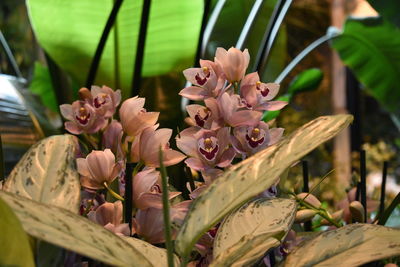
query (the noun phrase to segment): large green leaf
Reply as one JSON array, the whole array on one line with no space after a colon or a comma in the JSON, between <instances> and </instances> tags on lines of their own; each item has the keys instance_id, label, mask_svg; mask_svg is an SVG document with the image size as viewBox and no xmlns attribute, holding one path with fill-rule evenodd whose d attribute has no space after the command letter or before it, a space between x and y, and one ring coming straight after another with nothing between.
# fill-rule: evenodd
<instances>
[{"instance_id":1,"label":"large green leaf","mask_svg":"<svg viewBox=\"0 0 400 267\"><path fill-rule=\"evenodd\" d=\"M25 231L37 238L78 253L114 266L128 267L129 266L153 266L152 262L157 260L162 261L160 257L159 249L149 244L144 246L142 242L132 237L128 242L99 225L94 223L83 217L61 208L51 205L44 204L10 193L0 191L0 197L12 208L22 224ZM151 254L153 258L151 261L146 258Z\"/></svg>"},{"instance_id":2,"label":"large green leaf","mask_svg":"<svg viewBox=\"0 0 400 267\"><path fill-rule=\"evenodd\" d=\"M347 66L349 66L360 82L365 86L369 93L377 99L383 107L392 112L399 113L400 109L400 85L399 81L400 73L400 30L386 21L379 18L370 18L362 20L348 19L345 25L343 34L333 40L333 47L338 51L341 58Z\"/></svg>"},{"instance_id":3,"label":"large green leaf","mask_svg":"<svg viewBox=\"0 0 400 267\"><path fill-rule=\"evenodd\" d=\"M310 91L314 90L318 88L323 78L323 72L319 69L315 68L311 68L304 71L297 75L291 82L287 90L288 94L295 94L303 92Z\"/></svg>"},{"instance_id":4,"label":"large green leaf","mask_svg":"<svg viewBox=\"0 0 400 267\"><path fill-rule=\"evenodd\" d=\"M187 256L196 242L201 236L205 232L218 222L231 211L243 204L255 196L268 188L278 181L280 175L291 165L319 145L333 137L349 124L352 120L352 116L348 115L330 116L320 117L306 124L278 143L268 148L245 160L225 171L223 175L217 179L196 198L179 232L175 243L177 252L182 256Z\"/></svg>"},{"instance_id":5,"label":"large green leaf","mask_svg":"<svg viewBox=\"0 0 400 267\"><path fill-rule=\"evenodd\" d=\"M367 224L350 224L335 230L325 232L310 240L304 242L288 255L284 265L288 267L315 266L347 266L345 267L359 266L365 263L394 256L400 255L400 230L377 225Z\"/></svg>"},{"instance_id":6,"label":"large green leaf","mask_svg":"<svg viewBox=\"0 0 400 267\"><path fill-rule=\"evenodd\" d=\"M367 1L371 4L373 8L377 10L380 15L389 20L393 23L399 27L400 27L400 18L398 14L398 13L400 9L400 1L392 0L369 0Z\"/></svg>"},{"instance_id":7,"label":"large green leaf","mask_svg":"<svg viewBox=\"0 0 400 267\"><path fill-rule=\"evenodd\" d=\"M76 171L75 160L76 149L78 145L75 137L71 135L55 135L42 140L31 147L25 154L15 167L4 184L4 190L30 199L64 208L77 213L79 208L80 196L80 185L78 172Z\"/></svg>"},{"instance_id":8,"label":"large green leaf","mask_svg":"<svg viewBox=\"0 0 400 267\"><path fill-rule=\"evenodd\" d=\"M39 96L43 104L54 112L58 112L59 108L57 104L57 100L54 91L51 81L51 77L48 68L44 66L39 62L35 62L34 69L33 78L28 88L34 93Z\"/></svg>"},{"instance_id":9,"label":"large green leaf","mask_svg":"<svg viewBox=\"0 0 400 267\"><path fill-rule=\"evenodd\" d=\"M267 252L270 248L278 246L292 226L296 212L296 203L293 199L258 199L242 207L227 217L223 222L219 228L214 242L213 253L214 259L211 266L249 266L254 263Z\"/></svg>"},{"instance_id":10,"label":"large green leaf","mask_svg":"<svg viewBox=\"0 0 400 267\"><path fill-rule=\"evenodd\" d=\"M80 85L84 85L91 61L114 2L113 0L66 0L28 0L27 3L31 21L34 30L40 44L58 65L72 75ZM180 0L152 1L145 50L143 72L144 77L162 74L175 70L181 70L188 67L192 64L197 44L203 9L203 0L184 1ZM117 19L117 31L111 31L104 50L97 75L96 84L103 85L116 86L116 80L120 79L120 84L125 98L130 89L133 74L137 40L141 16L142 1L130 0L125 0L120 8ZM115 69L120 70L117 75Z\"/></svg>"},{"instance_id":11,"label":"large green leaf","mask_svg":"<svg viewBox=\"0 0 400 267\"><path fill-rule=\"evenodd\" d=\"M1 216L0 223L0 266L14 266L33 267L35 266L32 251L29 242L28 237L22 228L21 224L18 219L12 211L10 207L0 198L0 212Z\"/></svg>"}]
</instances>

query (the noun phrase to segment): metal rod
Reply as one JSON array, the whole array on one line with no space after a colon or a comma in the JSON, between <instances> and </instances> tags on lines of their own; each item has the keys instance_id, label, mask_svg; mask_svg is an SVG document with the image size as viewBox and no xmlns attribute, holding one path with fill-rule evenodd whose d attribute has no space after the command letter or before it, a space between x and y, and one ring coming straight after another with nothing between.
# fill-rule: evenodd
<instances>
[{"instance_id":1,"label":"metal rod","mask_svg":"<svg viewBox=\"0 0 400 267\"><path fill-rule=\"evenodd\" d=\"M309 192L309 175L308 162L306 161L302 161L303 179L303 192ZM311 221L308 221L304 223L304 230L308 232L308 231L312 231L312 225Z\"/></svg>"},{"instance_id":2,"label":"metal rod","mask_svg":"<svg viewBox=\"0 0 400 267\"><path fill-rule=\"evenodd\" d=\"M258 13L259 12L264 0L256 0L251 10L243 27L235 47L240 50L242 50L245 42L246 41L249 34L250 30L252 26L253 25Z\"/></svg>"},{"instance_id":3,"label":"metal rod","mask_svg":"<svg viewBox=\"0 0 400 267\"><path fill-rule=\"evenodd\" d=\"M142 70L144 54L146 38L150 12L151 6L151 0L144 0L143 2L141 18L138 41L137 42L137 46L135 58L135 63L133 77L132 81L131 96L139 95L142 77Z\"/></svg>"},{"instance_id":4,"label":"metal rod","mask_svg":"<svg viewBox=\"0 0 400 267\"><path fill-rule=\"evenodd\" d=\"M108 36L114 24L119 10L122 4L123 0L116 0L111 11L101 36L100 40L96 49L95 54L91 63L91 64L86 82L86 87L89 88L94 82L98 68L101 58L102 53L104 49Z\"/></svg>"},{"instance_id":5,"label":"metal rod","mask_svg":"<svg viewBox=\"0 0 400 267\"><path fill-rule=\"evenodd\" d=\"M388 162L386 161L384 161L383 165L382 176L382 180L380 198L379 215L383 214L385 206L385 198L386 184L387 176Z\"/></svg>"},{"instance_id":6,"label":"metal rod","mask_svg":"<svg viewBox=\"0 0 400 267\"><path fill-rule=\"evenodd\" d=\"M366 188L366 155L365 150L361 150L360 153L360 182L361 202L364 208L364 212L365 216L364 218L364 222L367 222L367 207Z\"/></svg>"},{"instance_id":7,"label":"metal rod","mask_svg":"<svg viewBox=\"0 0 400 267\"><path fill-rule=\"evenodd\" d=\"M13 70L17 77L22 78L23 78L22 74L15 59L9 46L1 30L0 31L0 42L4 50L9 63L13 69Z\"/></svg>"}]
</instances>

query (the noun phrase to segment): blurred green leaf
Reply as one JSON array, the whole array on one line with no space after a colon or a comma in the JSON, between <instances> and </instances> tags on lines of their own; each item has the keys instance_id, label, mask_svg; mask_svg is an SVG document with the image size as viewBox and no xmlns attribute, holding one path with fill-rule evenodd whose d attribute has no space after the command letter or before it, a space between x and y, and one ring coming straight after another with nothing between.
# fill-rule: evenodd
<instances>
[{"instance_id":1,"label":"blurred green leaf","mask_svg":"<svg viewBox=\"0 0 400 267\"><path fill-rule=\"evenodd\" d=\"M310 91L317 89L321 82L323 78L323 73L320 69L314 68L313 69L309 69L302 72L295 77L291 82L287 91L290 94L295 94L303 92Z\"/></svg>"},{"instance_id":2,"label":"blurred green leaf","mask_svg":"<svg viewBox=\"0 0 400 267\"><path fill-rule=\"evenodd\" d=\"M344 62L353 72L361 83L366 87L367 91L379 101L381 105L391 112L398 113L400 110L400 85L399 81L400 73L400 30L388 22L380 18L370 18L361 20L348 19L345 25L343 34L333 40L332 46L338 51L341 58Z\"/></svg>"},{"instance_id":3,"label":"blurred green leaf","mask_svg":"<svg viewBox=\"0 0 400 267\"><path fill-rule=\"evenodd\" d=\"M72 0L68 1L58 0L49 1L45 0L28 0L27 4L33 29L41 45L60 67L67 71L80 85L84 85L91 61L113 4L113 0ZM191 66L197 45L198 37L203 9L203 0L184 1L178 0L163 1L157 0L152 2L144 57L143 76L153 76L167 73L173 70L181 70ZM120 80L123 96L127 97L130 90L139 26L142 1L126 0L122 5L117 18L117 27L110 34L105 47L97 74L96 84L101 85L106 84L112 87L116 87L116 80Z\"/></svg>"},{"instance_id":4,"label":"blurred green leaf","mask_svg":"<svg viewBox=\"0 0 400 267\"><path fill-rule=\"evenodd\" d=\"M389 20L393 23L399 27L400 27L400 18L399 14L400 6L400 1L396 0L368 0L368 1L377 12L385 18Z\"/></svg>"},{"instance_id":5,"label":"blurred green leaf","mask_svg":"<svg viewBox=\"0 0 400 267\"><path fill-rule=\"evenodd\" d=\"M44 66L39 62L35 62L34 69L33 78L28 88L35 94L39 96L43 104L54 112L58 112L58 107L56 98L52 84L50 74L48 68Z\"/></svg>"},{"instance_id":6,"label":"blurred green leaf","mask_svg":"<svg viewBox=\"0 0 400 267\"><path fill-rule=\"evenodd\" d=\"M27 235L23 229L18 219L9 206L0 198L0 212L1 216L0 225L0 266L8 266L33 267L35 266L32 252Z\"/></svg>"}]
</instances>

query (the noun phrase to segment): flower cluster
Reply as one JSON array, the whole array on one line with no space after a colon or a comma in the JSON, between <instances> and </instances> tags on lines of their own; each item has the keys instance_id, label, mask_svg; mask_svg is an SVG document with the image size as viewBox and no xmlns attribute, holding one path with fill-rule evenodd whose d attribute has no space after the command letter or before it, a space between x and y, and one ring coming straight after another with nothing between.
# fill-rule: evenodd
<instances>
[{"instance_id":1,"label":"flower cluster","mask_svg":"<svg viewBox=\"0 0 400 267\"><path fill-rule=\"evenodd\" d=\"M186 78L192 85L180 91L180 95L192 100L202 100L205 105L193 104L186 107L189 117L188 122L192 127L185 129L177 138L177 147L189 157L184 161L190 168L202 172L204 176L211 180L221 173L220 169L229 166L235 157L246 158L267 147L277 142L283 134L283 128L270 128L267 123L260 121L264 111L281 110L288 103L283 101L270 101L278 94L279 84L261 82L257 72L245 75L250 59L247 49L243 51L231 47L228 51L218 47L214 61L200 60L200 68L190 68L183 72Z\"/></svg>"},{"instance_id":2,"label":"flower cluster","mask_svg":"<svg viewBox=\"0 0 400 267\"><path fill-rule=\"evenodd\" d=\"M159 112L148 112L144 109L145 99L137 96L124 101L118 110L121 100L121 93L105 86L101 87L92 86L91 90L82 87L79 92L80 99L71 104L60 105L61 112L66 120L65 125L66 130L73 134L81 135L84 144L77 159L77 168L81 178L81 184L84 190L82 196L81 214L119 235L129 235L135 233L151 243L159 243L164 242L160 174L155 168L160 166L159 155L160 148L163 153L163 163L166 167L181 162L186 157L182 153L169 148L169 140L172 135L172 129L158 129L157 121L159 116ZM126 164L136 164L133 174L133 197L132 201L135 208L131 219L133 225L132 230L122 219L124 188ZM190 201L184 201L171 206L171 217L173 222L179 225L186 214ZM108 191L109 195L120 200L113 202L107 202L104 193ZM181 192L170 192L170 199L178 196ZM117 110L119 114L119 120L114 119Z\"/></svg>"}]
</instances>

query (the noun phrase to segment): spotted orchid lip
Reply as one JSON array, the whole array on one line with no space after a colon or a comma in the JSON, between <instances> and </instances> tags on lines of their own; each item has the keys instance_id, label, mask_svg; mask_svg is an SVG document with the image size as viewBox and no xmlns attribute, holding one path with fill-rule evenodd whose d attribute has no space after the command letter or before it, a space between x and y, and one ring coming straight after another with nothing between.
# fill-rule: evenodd
<instances>
[{"instance_id":1,"label":"spotted orchid lip","mask_svg":"<svg viewBox=\"0 0 400 267\"><path fill-rule=\"evenodd\" d=\"M210 116L210 112L207 112L205 116L203 117L201 116L199 110L196 115L194 117L196 124L200 127L204 127L206 121Z\"/></svg>"},{"instance_id":2,"label":"spotted orchid lip","mask_svg":"<svg viewBox=\"0 0 400 267\"><path fill-rule=\"evenodd\" d=\"M200 147L199 148L200 153L208 160L210 161L214 159L215 159L216 156L218 152L219 148L219 147L217 144L213 149L209 151L204 149Z\"/></svg>"},{"instance_id":3,"label":"spotted orchid lip","mask_svg":"<svg viewBox=\"0 0 400 267\"><path fill-rule=\"evenodd\" d=\"M93 102L94 102L94 104L95 108L99 108L107 102L105 98L103 97L96 97Z\"/></svg>"},{"instance_id":4,"label":"spotted orchid lip","mask_svg":"<svg viewBox=\"0 0 400 267\"><path fill-rule=\"evenodd\" d=\"M261 139L255 140L254 140L251 138L246 134L246 139L250 147L255 148L260 145L264 142L264 137L259 138Z\"/></svg>"},{"instance_id":5,"label":"spotted orchid lip","mask_svg":"<svg viewBox=\"0 0 400 267\"><path fill-rule=\"evenodd\" d=\"M76 120L82 125L87 125L89 121L91 115L89 112L87 115L79 116L75 116Z\"/></svg>"},{"instance_id":6,"label":"spotted orchid lip","mask_svg":"<svg viewBox=\"0 0 400 267\"><path fill-rule=\"evenodd\" d=\"M198 72L195 76L196 81L200 86L204 85L207 81L211 74L209 71L204 77L203 79Z\"/></svg>"}]
</instances>

